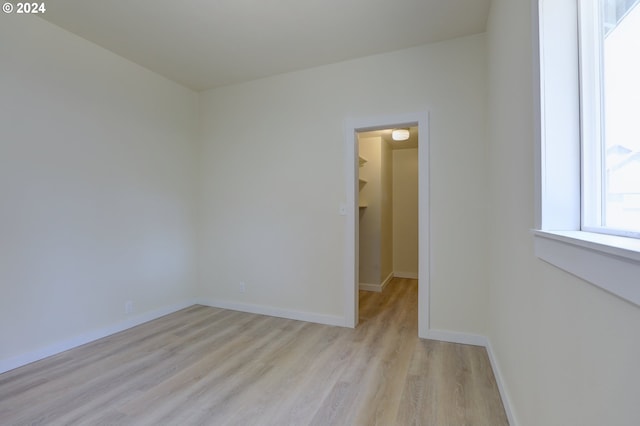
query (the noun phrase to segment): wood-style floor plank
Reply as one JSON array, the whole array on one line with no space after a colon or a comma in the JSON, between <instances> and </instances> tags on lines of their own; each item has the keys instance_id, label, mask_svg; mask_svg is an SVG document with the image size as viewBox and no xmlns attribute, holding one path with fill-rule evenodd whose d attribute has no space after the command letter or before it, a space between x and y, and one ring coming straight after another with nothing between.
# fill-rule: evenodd
<instances>
[{"instance_id":1,"label":"wood-style floor plank","mask_svg":"<svg viewBox=\"0 0 640 426\"><path fill-rule=\"evenodd\" d=\"M449 425L499 426L508 424L485 348L417 339L417 280L394 279L382 293L360 292L360 325L354 330L199 306L194 306L123 332L0 375L0 425Z\"/></svg>"}]
</instances>

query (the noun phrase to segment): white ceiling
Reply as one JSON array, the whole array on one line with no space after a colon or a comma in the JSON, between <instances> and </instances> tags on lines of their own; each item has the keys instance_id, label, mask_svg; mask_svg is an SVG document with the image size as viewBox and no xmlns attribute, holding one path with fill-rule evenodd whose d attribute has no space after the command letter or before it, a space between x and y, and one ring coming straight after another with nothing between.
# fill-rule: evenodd
<instances>
[{"instance_id":1,"label":"white ceiling","mask_svg":"<svg viewBox=\"0 0 640 426\"><path fill-rule=\"evenodd\" d=\"M150 0L55 0L48 3L43 18L128 59L195 90L202 90L282 73L400 49L452 38L484 32L491 0L192 0L188 1Z\"/></svg>"}]
</instances>

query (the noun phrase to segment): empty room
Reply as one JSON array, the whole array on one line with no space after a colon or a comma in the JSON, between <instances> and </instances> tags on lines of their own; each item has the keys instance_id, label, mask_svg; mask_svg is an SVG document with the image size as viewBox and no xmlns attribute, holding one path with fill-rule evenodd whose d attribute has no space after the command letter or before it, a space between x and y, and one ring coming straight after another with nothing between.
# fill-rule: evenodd
<instances>
[{"instance_id":1,"label":"empty room","mask_svg":"<svg viewBox=\"0 0 640 426\"><path fill-rule=\"evenodd\" d=\"M640 133L637 119L640 102L640 0L548 0L242 1L224 0L188 2L55 0L31 3L6 0L0 15L0 425L388 425L637 426L640 422ZM390 135L407 130L414 145L404 147ZM371 220L384 227L370 233ZM363 135L378 145L363 146Z\"/></svg>"}]
</instances>

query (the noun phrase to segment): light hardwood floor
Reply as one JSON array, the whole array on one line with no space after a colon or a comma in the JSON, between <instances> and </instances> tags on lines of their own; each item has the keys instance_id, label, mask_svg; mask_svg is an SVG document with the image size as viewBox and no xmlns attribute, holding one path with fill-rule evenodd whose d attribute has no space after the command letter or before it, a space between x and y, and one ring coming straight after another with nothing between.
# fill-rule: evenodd
<instances>
[{"instance_id":1,"label":"light hardwood floor","mask_svg":"<svg viewBox=\"0 0 640 426\"><path fill-rule=\"evenodd\" d=\"M496 426L508 424L485 348L417 339L417 280L394 279L383 293L360 292L360 325L354 330L237 312L201 306L195 306L33 364L0 375L0 425L379 425L477 425Z\"/></svg>"}]
</instances>

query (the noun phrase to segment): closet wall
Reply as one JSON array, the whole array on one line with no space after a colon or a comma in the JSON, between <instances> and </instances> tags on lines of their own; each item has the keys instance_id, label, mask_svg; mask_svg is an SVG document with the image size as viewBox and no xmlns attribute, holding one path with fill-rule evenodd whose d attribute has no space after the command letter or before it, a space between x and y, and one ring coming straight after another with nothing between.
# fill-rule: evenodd
<instances>
[{"instance_id":1,"label":"closet wall","mask_svg":"<svg viewBox=\"0 0 640 426\"><path fill-rule=\"evenodd\" d=\"M359 135L360 168L359 215L359 277L360 289L380 292L393 276L418 279L418 148L392 149L392 145L381 136L374 136L369 133Z\"/></svg>"},{"instance_id":2,"label":"closet wall","mask_svg":"<svg viewBox=\"0 0 640 426\"><path fill-rule=\"evenodd\" d=\"M359 275L360 289L380 291L384 283L392 277L393 260L392 187L392 152L388 144L379 136L373 137L359 137L359 156L367 160L359 169L360 186L359 197L360 208L359 213L360 224L359 231Z\"/></svg>"},{"instance_id":3,"label":"closet wall","mask_svg":"<svg viewBox=\"0 0 640 426\"><path fill-rule=\"evenodd\" d=\"M418 279L418 148L393 150L392 161L393 169L392 190L393 196L392 200L393 222L393 266L394 276L398 277Z\"/></svg>"}]
</instances>

